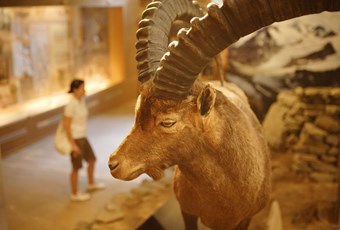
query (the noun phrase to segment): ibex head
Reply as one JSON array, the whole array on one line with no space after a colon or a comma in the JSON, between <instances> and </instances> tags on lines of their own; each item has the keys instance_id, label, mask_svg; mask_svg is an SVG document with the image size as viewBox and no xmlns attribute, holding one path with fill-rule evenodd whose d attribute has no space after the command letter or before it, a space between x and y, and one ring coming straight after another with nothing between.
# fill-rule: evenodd
<instances>
[{"instance_id":1,"label":"ibex head","mask_svg":"<svg viewBox=\"0 0 340 230\"><path fill-rule=\"evenodd\" d=\"M139 24L139 28L136 34L138 40L136 44L137 52L136 58L138 65L139 74L138 78L141 83L140 92L136 105L135 112L136 119L134 126L125 140L113 154L110 158L110 163L111 173L114 177L125 180L130 180L135 178L141 174L146 173L155 179L161 178L164 169L176 163L175 157L178 152L178 148L186 148L184 140L190 133L187 126L192 114L187 111L194 110L194 105L192 102L192 97L182 100L168 98L166 99L155 96L154 89L155 85L154 76L161 60L162 56L167 52L167 48L171 38L174 25L183 24L189 25L190 19L195 16L201 16L202 14L197 4L190 1L174 0L176 1L155 1L149 4L143 14L142 19Z\"/></svg>"},{"instance_id":2,"label":"ibex head","mask_svg":"<svg viewBox=\"0 0 340 230\"><path fill-rule=\"evenodd\" d=\"M204 146L212 147L212 143L220 141L219 126L216 122L215 108L226 104L221 99L221 93L208 86L196 81L198 75L207 63L217 54L240 38L256 30L273 23L308 14L317 13L324 11L336 11L340 9L340 1L336 0L313 1L307 0L268 0L225 0L221 8L211 3L208 9L208 13L200 18L192 16L200 16L201 12L196 5L189 0L163 0L150 3L144 13L137 32L138 43L136 43L139 74L138 78L141 83L140 94L136 106L136 118L134 126L130 133L118 148L111 156L109 162L111 173L114 177L125 180L132 180L144 172L156 179L161 177L165 168L175 164L180 165L185 159L194 157L193 153ZM174 21L179 20L187 21L191 19L190 28L180 30L178 34L178 40L169 44L169 32ZM214 132L209 131L214 128ZM210 132L210 136L205 134Z\"/></svg>"},{"instance_id":3,"label":"ibex head","mask_svg":"<svg viewBox=\"0 0 340 230\"><path fill-rule=\"evenodd\" d=\"M182 100L166 100L155 97L150 93L150 83L145 83L141 88L141 92L136 104L136 118L134 126L129 134L110 159L110 163L111 173L114 177L125 180L130 180L135 178L142 173L146 173L153 178L157 179L161 178L163 174L163 170L173 165L180 165L185 162L190 162L195 152L199 153L198 149L202 147L204 136L209 136L213 139L213 135L207 135L208 130L203 129L208 126L207 122L214 122L212 109L215 103L216 97L216 92L210 85L204 86L198 83L191 91L190 96ZM213 130L215 126L209 126ZM211 144L215 141L216 140L211 140ZM209 141L206 138L205 142Z\"/></svg>"}]
</instances>

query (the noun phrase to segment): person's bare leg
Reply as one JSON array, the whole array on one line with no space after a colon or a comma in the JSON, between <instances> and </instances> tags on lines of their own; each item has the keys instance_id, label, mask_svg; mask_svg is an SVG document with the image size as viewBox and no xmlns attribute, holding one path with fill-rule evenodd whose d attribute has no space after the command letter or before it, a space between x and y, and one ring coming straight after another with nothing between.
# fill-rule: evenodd
<instances>
[{"instance_id":1,"label":"person's bare leg","mask_svg":"<svg viewBox=\"0 0 340 230\"><path fill-rule=\"evenodd\" d=\"M76 169L72 169L70 177L71 184L71 188L72 194L76 195L78 191L78 170Z\"/></svg>"},{"instance_id":2,"label":"person's bare leg","mask_svg":"<svg viewBox=\"0 0 340 230\"><path fill-rule=\"evenodd\" d=\"M92 160L88 162L88 170L87 168L88 176L88 184L93 184L94 182L94 172L95 164L95 160Z\"/></svg>"}]
</instances>

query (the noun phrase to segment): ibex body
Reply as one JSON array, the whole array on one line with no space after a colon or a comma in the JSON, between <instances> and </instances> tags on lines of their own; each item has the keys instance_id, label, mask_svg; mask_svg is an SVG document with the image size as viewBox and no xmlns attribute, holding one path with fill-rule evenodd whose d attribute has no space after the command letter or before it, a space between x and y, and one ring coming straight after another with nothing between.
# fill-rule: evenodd
<instances>
[{"instance_id":1,"label":"ibex body","mask_svg":"<svg viewBox=\"0 0 340 230\"><path fill-rule=\"evenodd\" d=\"M197 217L200 217L204 224L213 229L247 229L251 217L264 207L269 198L270 188L270 164L268 150L258 121L251 110L244 96L237 87L230 84L223 90L218 90L197 80L197 76L206 64L217 54L241 37L276 21L281 21L307 14L340 10L340 0L326 0L314 2L303 0L294 0L276 1L258 0L254 1L244 0L233 1L225 0L222 6L210 5L207 14L200 18L191 18L202 13L191 0L161 0L150 3L144 13L137 32L137 58L139 74L138 78L141 83L140 95L136 105L136 119L132 130L115 152L111 154L109 162L111 173L114 177L124 180L132 180L144 172L155 179L161 178L165 169L176 164L174 179L174 190L183 212L186 229L197 229ZM179 20L186 21L190 20L190 29L183 29L178 32L177 40L168 45L172 23Z\"/></svg>"},{"instance_id":2,"label":"ibex body","mask_svg":"<svg viewBox=\"0 0 340 230\"><path fill-rule=\"evenodd\" d=\"M234 88L224 88L224 93L198 81L193 86L191 95L185 100L180 101L166 100L158 100L151 96L148 84L144 85L136 107L136 120L131 132L115 152L111 155L110 162L112 166L111 174L115 177L124 180L134 179L142 173L146 173L155 179L159 179L162 175L164 169L174 165L178 165L174 177L174 190L181 207L184 212L200 217L203 223L214 229L233 229L244 220L248 219L264 207L268 199L270 190L269 174L270 170L269 156L266 144L262 134L260 125L244 98L236 94Z\"/></svg>"}]
</instances>

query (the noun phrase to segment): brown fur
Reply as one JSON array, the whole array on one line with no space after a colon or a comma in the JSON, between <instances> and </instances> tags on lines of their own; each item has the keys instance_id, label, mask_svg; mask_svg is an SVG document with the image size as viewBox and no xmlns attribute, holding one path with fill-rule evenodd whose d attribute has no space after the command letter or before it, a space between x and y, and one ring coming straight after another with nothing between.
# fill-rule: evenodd
<instances>
[{"instance_id":1,"label":"brown fur","mask_svg":"<svg viewBox=\"0 0 340 230\"><path fill-rule=\"evenodd\" d=\"M151 97L149 93L149 85L144 83L136 110L136 122L130 133L119 147L110 157L109 164L117 166L110 172L114 177L124 180L131 180L145 172L156 180L162 176L164 168L177 165L174 177L174 190L183 212L200 217L204 224L213 229L246 229L250 218L264 207L269 198L270 190L270 165L268 149L262 133L261 127L246 101L234 93L235 89L227 90L226 95L196 80L188 99L180 101L162 100ZM173 121L177 122L170 127L163 127L171 125Z\"/></svg>"}]
</instances>

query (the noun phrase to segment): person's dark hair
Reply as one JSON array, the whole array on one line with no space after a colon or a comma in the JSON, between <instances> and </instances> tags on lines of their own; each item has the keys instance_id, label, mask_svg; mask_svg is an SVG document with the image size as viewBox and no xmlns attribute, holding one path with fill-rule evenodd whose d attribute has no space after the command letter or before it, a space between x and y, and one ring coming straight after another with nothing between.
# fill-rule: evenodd
<instances>
[{"instance_id":1,"label":"person's dark hair","mask_svg":"<svg viewBox=\"0 0 340 230\"><path fill-rule=\"evenodd\" d=\"M70 85L70 88L68 92L68 93L72 93L74 89L78 89L83 83L84 85L84 80L79 79L76 79L72 80L72 81Z\"/></svg>"}]
</instances>

